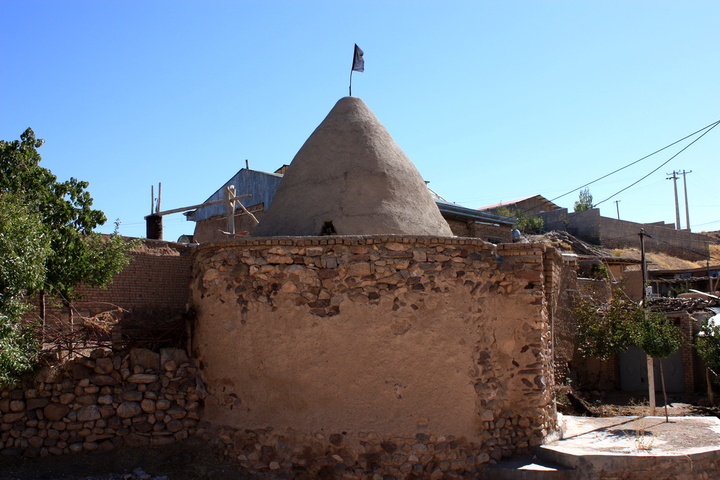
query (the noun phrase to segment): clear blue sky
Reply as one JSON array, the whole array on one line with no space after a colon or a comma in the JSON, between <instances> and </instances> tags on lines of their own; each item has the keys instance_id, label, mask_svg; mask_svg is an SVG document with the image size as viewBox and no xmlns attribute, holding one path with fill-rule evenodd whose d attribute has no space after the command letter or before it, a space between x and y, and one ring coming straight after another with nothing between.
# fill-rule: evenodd
<instances>
[{"instance_id":1,"label":"clear blue sky","mask_svg":"<svg viewBox=\"0 0 720 480\"><path fill-rule=\"evenodd\" d=\"M0 139L15 140L29 126L47 143L42 147L43 164L63 180L72 176L89 182L96 207L106 212L108 233L119 217L123 235L143 236L151 205L150 186L163 182L163 210L201 203L249 161L251 168L272 171L289 161L339 98L347 95L354 42L365 51L365 72L353 74L353 95L361 97L415 164L432 189L449 200L473 208L538 194L552 199L646 155L720 119L719 1L373 1L1 0L0 9ZM673 189L666 173L686 169L692 231L720 230L719 168L720 128L715 129L643 182L600 205L602 215L615 217L617 199L621 218L638 222L675 221ZM687 141L589 187L597 203L651 172L686 145ZM165 239L175 240L195 227L181 215L165 217ZM556 200L559 205L572 208L577 192Z\"/></svg>"}]
</instances>

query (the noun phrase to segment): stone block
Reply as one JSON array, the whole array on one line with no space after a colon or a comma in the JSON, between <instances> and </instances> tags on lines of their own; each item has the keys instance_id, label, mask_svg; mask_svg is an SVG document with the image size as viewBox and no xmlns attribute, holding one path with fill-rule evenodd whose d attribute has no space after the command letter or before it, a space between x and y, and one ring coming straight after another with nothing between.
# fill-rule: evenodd
<instances>
[{"instance_id":1,"label":"stone block","mask_svg":"<svg viewBox=\"0 0 720 480\"><path fill-rule=\"evenodd\" d=\"M83 422L95 421L101 418L101 414L99 410L97 405L92 404L83 407L78 410L77 416L77 420Z\"/></svg>"},{"instance_id":2,"label":"stone block","mask_svg":"<svg viewBox=\"0 0 720 480\"><path fill-rule=\"evenodd\" d=\"M188 357L184 349L174 348L161 348L160 351L160 361L161 365L165 365L168 362L173 361L176 365L180 365L189 361Z\"/></svg>"},{"instance_id":3,"label":"stone block","mask_svg":"<svg viewBox=\"0 0 720 480\"><path fill-rule=\"evenodd\" d=\"M157 371L160 369L160 355L148 349L142 348L135 348L130 351L130 367L133 368L136 366L142 367L144 369L151 369Z\"/></svg>"},{"instance_id":4,"label":"stone block","mask_svg":"<svg viewBox=\"0 0 720 480\"><path fill-rule=\"evenodd\" d=\"M68 406L66 405L54 403L51 403L43 408L44 417L48 420L56 422L59 421L68 414L70 410Z\"/></svg>"},{"instance_id":5,"label":"stone block","mask_svg":"<svg viewBox=\"0 0 720 480\"><path fill-rule=\"evenodd\" d=\"M137 402L128 402L126 401L119 405L117 409L117 415L121 418L125 419L129 418L134 417L141 414L142 410L140 406Z\"/></svg>"},{"instance_id":6,"label":"stone block","mask_svg":"<svg viewBox=\"0 0 720 480\"><path fill-rule=\"evenodd\" d=\"M159 379L158 375L142 373L137 373L130 375L127 379L128 382L138 384L150 384L155 382Z\"/></svg>"}]
</instances>

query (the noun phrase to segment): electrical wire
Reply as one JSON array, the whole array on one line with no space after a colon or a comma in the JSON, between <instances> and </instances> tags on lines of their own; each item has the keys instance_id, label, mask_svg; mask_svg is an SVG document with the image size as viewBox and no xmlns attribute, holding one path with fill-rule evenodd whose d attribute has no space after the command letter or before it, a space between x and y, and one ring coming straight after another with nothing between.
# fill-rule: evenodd
<instances>
[{"instance_id":1,"label":"electrical wire","mask_svg":"<svg viewBox=\"0 0 720 480\"><path fill-rule=\"evenodd\" d=\"M606 178L610 176L642 161L675 145L707 129L701 136L671 158L668 162L674 158L680 153L720 123L720 119L676 141L641 158L630 163L596 179L561 195L550 200L552 202ZM621 192L634 185L634 184L621 191ZM664 164L657 168L660 169Z\"/></svg>"},{"instance_id":2,"label":"electrical wire","mask_svg":"<svg viewBox=\"0 0 720 480\"><path fill-rule=\"evenodd\" d=\"M657 167L647 174L631 184L612 195L601 201L593 205L593 208L607 201L640 182L651 175L664 166L683 152L699 140L708 133L720 123L720 121L717 121L697 138L684 147L674 155Z\"/></svg>"}]
</instances>

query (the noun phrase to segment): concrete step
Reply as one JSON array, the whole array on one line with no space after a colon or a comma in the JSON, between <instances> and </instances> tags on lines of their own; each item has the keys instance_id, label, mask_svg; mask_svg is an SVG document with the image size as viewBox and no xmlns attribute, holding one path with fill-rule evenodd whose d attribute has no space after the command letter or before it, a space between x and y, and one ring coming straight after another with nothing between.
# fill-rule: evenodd
<instances>
[{"instance_id":1,"label":"concrete step","mask_svg":"<svg viewBox=\"0 0 720 480\"><path fill-rule=\"evenodd\" d=\"M575 480L576 478L574 470L570 468L554 463L532 458L513 458L502 461L495 465L490 466L485 472L484 478L491 480Z\"/></svg>"}]
</instances>

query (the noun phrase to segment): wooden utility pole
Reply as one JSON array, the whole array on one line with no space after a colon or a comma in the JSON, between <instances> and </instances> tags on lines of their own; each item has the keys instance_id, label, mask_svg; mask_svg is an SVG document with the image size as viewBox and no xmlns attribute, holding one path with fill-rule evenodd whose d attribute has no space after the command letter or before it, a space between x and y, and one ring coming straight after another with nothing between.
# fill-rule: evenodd
<instances>
[{"instance_id":1,"label":"wooden utility pole","mask_svg":"<svg viewBox=\"0 0 720 480\"><path fill-rule=\"evenodd\" d=\"M673 171L672 174L666 174L671 176L666 179L670 180L674 180L673 181L675 204L676 220L675 227L678 231L681 229L680 220L679 205L677 189L677 180L678 178L676 174L680 172Z\"/></svg>"},{"instance_id":2,"label":"wooden utility pole","mask_svg":"<svg viewBox=\"0 0 720 480\"><path fill-rule=\"evenodd\" d=\"M650 414L653 417L656 413L655 383L654 380L654 366L653 359L650 355L646 355L647 363L648 387ZM645 233L644 228L639 232L640 240L641 257L642 279L643 284L642 297L643 308L646 312L647 304L647 265L645 251L645 245L644 238L649 235Z\"/></svg>"},{"instance_id":3,"label":"wooden utility pole","mask_svg":"<svg viewBox=\"0 0 720 480\"><path fill-rule=\"evenodd\" d=\"M617 218L619 220L620 220L619 207L619 202L622 200L616 200L614 203L616 204Z\"/></svg>"},{"instance_id":4,"label":"wooden utility pole","mask_svg":"<svg viewBox=\"0 0 720 480\"><path fill-rule=\"evenodd\" d=\"M235 234L235 223L234 219L235 205L235 187L232 185L226 187L226 203L225 201L227 215L226 220L226 231L231 234Z\"/></svg>"}]
</instances>

